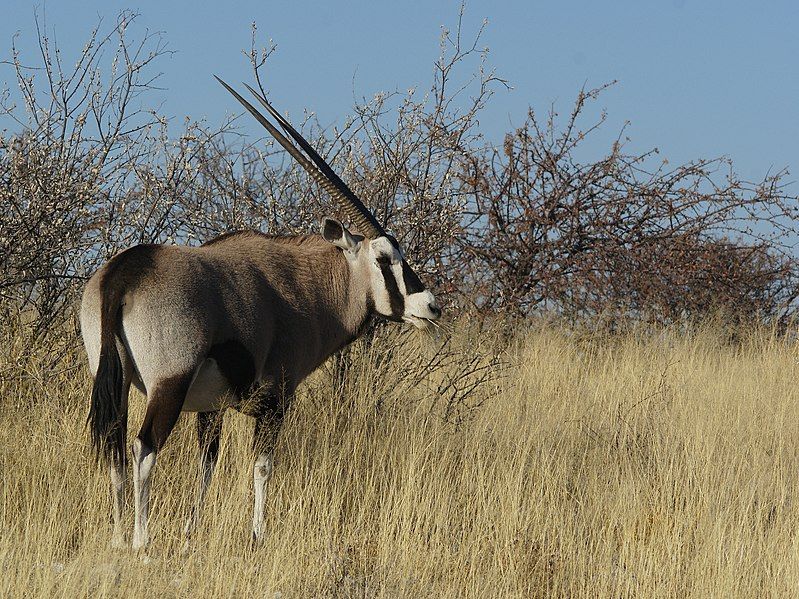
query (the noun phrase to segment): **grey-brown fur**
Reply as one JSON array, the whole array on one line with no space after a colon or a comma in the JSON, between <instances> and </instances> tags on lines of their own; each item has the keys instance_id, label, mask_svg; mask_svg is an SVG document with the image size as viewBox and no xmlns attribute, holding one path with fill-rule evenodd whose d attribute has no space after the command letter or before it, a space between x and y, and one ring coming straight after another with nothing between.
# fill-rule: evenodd
<instances>
[{"instance_id":1,"label":"grey-brown fur","mask_svg":"<svg viewBox=\"0 0 799 599\"><path fill-rule=\"evenodd\" d=\"M106 317L104 334L114 331L120 340L131 382L145 393L156 385L159 379L194 372L215 345L231 341L239 342L252 356L260 384L275 384L279 381L291 390L330 355L357 336L370 316L368 291L352 274L341 250L316 235L297 237L272 237L253 232L243 232L224 236L198 248L174 246L140 246L118 255L92 277L84 293L82 317L92 371L97 369L98 352L91 350L100 343L101 314L114 314L121 308L119 328L114 329L117 320ZM151 346L153 341L166 346L165 352Z\"/></svg>"}]
</instances>

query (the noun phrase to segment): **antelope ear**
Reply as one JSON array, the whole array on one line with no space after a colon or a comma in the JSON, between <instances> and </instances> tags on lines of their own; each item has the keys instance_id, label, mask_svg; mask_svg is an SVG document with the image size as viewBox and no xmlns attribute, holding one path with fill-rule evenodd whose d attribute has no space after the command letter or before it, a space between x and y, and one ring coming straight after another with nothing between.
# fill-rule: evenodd
<instances>
[{"instance_id":1,"label":"antelope ear","mask_svg":"<svg viewBox=\"0 0 799 599\"><path fill-rule=\"evenodd\" d=\"M323 217L321 225L321 234L325 240L342 249L350 252L354 252L358 250L359 243L349 232L339 220L327 217Z\"/></svg>"}]
</instances>

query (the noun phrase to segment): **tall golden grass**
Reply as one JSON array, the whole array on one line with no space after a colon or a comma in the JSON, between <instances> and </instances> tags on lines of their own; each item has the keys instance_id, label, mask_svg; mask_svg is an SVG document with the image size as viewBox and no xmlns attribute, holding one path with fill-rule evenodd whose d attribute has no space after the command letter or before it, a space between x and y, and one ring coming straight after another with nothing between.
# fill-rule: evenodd
<instances>
[{"instance_id":1,"label":"tall golden grass","mask_svg":"<svg viewBox=\"0 0 799 599\"><path fill-rule=\"evenodd\" d=\"M352 597L668 597L795 596L799 585L799 404L797 352L792 343L760 329L733 343L712 327L690 332L662 331L613 337L573 333L550 326L530 327L505 344L463 322L451 336L451 355L435 359L435 342L398 330L382 334L371 347L359 346L343 398L335 396L324 372L304 385L280 436L277 466L269 490L266 542L253 549L249 540L251 505L251 422L234 412L226 414L220 461L191 550L182 556L182 526L192 500L197 466L193 419L184 415L158 460L153 483L152 542L147 559L128 550L110 550L110 499L107 472L93 465L84 425L90 384L81 352L57 345L29 348L19 330L3 331L0 382L0 596ZM481 373L460 372L464 363L496 369L466 397L459 396ZM130 429L135 433L142 416L143 400L133 397Z\"/></svg>"}]
</instances>

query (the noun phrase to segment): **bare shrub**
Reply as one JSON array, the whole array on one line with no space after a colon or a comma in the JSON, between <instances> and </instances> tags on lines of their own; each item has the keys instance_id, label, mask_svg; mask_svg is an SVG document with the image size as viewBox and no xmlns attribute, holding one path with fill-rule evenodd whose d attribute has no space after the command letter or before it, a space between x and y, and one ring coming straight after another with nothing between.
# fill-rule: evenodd
<instances>
[{"instance_id":1,"label":"bare shrub","mask_svg":"<svg viewBox=\"0 0 799 599\"><path fill-rule=\"evenodd\" d=\"M138 42L129 40L127 32L136 15L124 12L107 31L98 26L93 31L76 62L64 58L40 27L39 32L39 64L26 64L14 46L11 59L2 64L12 67L20 93L16 95L5 89L0 102L0 117L18 130L13 134L5 127L0 143L0 288L7 305L23 311L33 321L35 333L42 333L66 315L81 281L100 263L120 248L146 238L147 223L141 215L156 212L137 205L139 178L149 165L163 160L171 145L166 139L166 122L155 112L139 105L143 95L153 89L157 76L150 73L153 64L168 51L158 34L145 33Z\"/></svg>"},{"instance_id":2,"label":"bare shrub","mask_svg":"<svg viewBox=\"0 0 799 599\"><path fill-rule=\"evenodd\" d=\"M574 318L604 315L619 318L642 317L660 322L705 315L720 309L743 316L784 316L796 296L795 261L787 252L797 200L785 192L786 172L781 171L754 185L737 178L727 159L696 160L673 168L666 160L656 161L657 150L632 155L624 152L624 130L606 155L598 161L578 160L579 145L605 122L605 115L583 127L586 104L597 99L607 86L580 92L569 116L561 126L553 109L542 122L531 108L525 124L505 137L504 146L470 154L459 175L471 198L462 269L470 269L475 296L483 308L525 315L547 308Z\"/></svg>"}]
</instances>

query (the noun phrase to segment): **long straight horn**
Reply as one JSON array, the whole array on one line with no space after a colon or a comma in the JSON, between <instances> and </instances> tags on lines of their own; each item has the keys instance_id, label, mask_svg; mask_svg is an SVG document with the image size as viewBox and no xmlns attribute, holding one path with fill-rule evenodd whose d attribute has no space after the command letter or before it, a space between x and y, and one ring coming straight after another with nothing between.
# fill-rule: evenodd
<instances>
[{"instance_id":1,"label":"long straight horn","mask_svg":"<svg viewBox=\"0 0 799 599\"><path fill-rule=\"evenodd\" d=\"M382 226L356 195L333 170L330 166L313 148L302 136L265 98L249 85L244 83L247 88L268 112L305 152L322 172L343 192L346 201L357 210L359 218L355 218L356 222L373 230L374 236L381 236L386 234ZM362 219L366 219L367 223L361 223ZM345 205L349 215L352 217L347 206Z\"/></svg>"},{"instance_id":2,"label":"long straight horn","mask_svg":"<svg viewBox=\"0 0 799 599\"><path fill-rule=\"evenodd\" d=\"M375 238L386 234L375 218L332 170L329 166L293 128L262 98L257 94L259 101L266 106L272 115L278 114L276 118L281 125L297 142L315 162L316 166L312 163L254 107L231 87L217 76L214 77L231 93L313 178L317 183L321 185L330 196L342 206L349 217L365 236Z\"/></svg>"}]
</instances>

